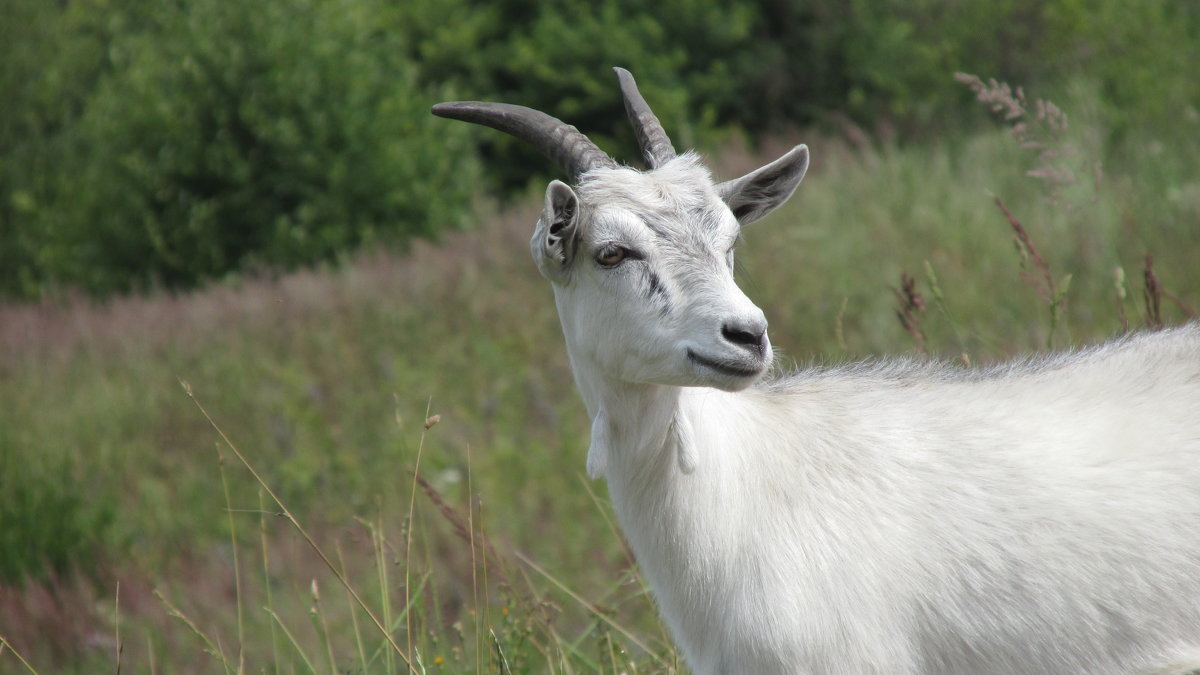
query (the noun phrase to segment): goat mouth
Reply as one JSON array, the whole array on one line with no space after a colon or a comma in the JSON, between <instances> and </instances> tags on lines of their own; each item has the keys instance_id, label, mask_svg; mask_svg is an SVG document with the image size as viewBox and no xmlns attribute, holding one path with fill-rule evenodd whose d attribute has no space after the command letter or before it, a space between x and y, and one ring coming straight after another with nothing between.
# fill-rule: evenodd
<instances>
[{"instance_id":1,"label":"goat mouth","mask_svg":"<svg viewBox=\"0 0 1200 675\"><path fill-rule=\"evenodd\" d=\"M742 363L721 359L710 358L697 353L688 347L686 354L689 360L693 363L727 376L742 378L756 377L762 373L762 367L749 367Z\"/></svg>"}]
</instances>

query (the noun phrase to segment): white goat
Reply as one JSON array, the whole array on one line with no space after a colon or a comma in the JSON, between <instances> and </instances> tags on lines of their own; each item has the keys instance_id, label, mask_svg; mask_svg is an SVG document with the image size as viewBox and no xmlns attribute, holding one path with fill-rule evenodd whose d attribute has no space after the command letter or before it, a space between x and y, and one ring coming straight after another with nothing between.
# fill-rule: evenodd
<instances>
[{"instance_id":1,"label":"white goat","mask_svg":"<svg viewBox=\"0 0 1200 675\"><path fill-rule=\"evenodd\" d=\"M576 186L551 181L531 245L539 270L552 284L573 372L593 423L587 469L607 478L616 513L676 641L696 673L873 673L1020 674L1183 672L1200 667L1200 325L1137 336L1085 351L986 370L903 362L808 370L761 382L773 359L764 314L734 285L732 250L740 228L781 205L800 183L809 162L805 145L743 178L716 185L694 154L676 155L627 72L617 69L627 108L652 170L643 172L618 165L572 127L535 110L502 104L466 102L435 105L437 115L493 126L533 143L561 163Z\"/></svg>"}]
</instances>

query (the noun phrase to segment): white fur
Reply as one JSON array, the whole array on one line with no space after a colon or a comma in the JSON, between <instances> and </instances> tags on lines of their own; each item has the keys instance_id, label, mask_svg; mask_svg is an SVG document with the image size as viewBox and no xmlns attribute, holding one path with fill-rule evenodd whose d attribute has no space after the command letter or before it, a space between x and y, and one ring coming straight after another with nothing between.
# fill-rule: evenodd
<instances>
[{"instance_id":1,"label":"white fur","mask_svg":"<svg viewBox=\"0 0 1200 675\"><path fill-rule=\"evenodd\" d=\"M805 371L760 382L772 358L769 342L756 349L726 338L729 326L765 327L765 319L733 282L730 248L743 225L782 203L796 186L770 192L777 175L753 174L718 188L694 156L685 155L648 174L624 168L591 170L574 190L555 182L531 246L542 273L551 278L574 375L593 422L587 469L607 478L618 519L689 666L697 673L872 673L1019 674L1188 672L1200 654L1200 324L1124 339L1098 348L984 371L904 361ZM608 268L597 261L615 246L631 252L624 262ZM788 155L802 176L808 153L799 149ZM754 205L740 224L728 206ZM729 365L725 370L708 368L689 353Z\"/></svg>"}]
</instances>

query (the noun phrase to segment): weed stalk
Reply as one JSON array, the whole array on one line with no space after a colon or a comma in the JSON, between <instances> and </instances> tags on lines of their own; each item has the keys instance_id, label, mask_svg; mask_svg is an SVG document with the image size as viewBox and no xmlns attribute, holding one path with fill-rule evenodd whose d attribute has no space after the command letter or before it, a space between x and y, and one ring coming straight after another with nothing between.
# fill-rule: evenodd
<instances>
[{"instance_id":1,"label":"weed stalk","mask_svg":"<svg viewBox=\"0 0 1200 675\"><path fill-rule=\"evenodd\" d=\"M412 672L417 672L407 655L395 641L393 637L353 588L342 572L332 562L303 527L288 508L210 415L195 395L188 383L181 380L181 386L211 426L264 490L281 509L285 518L293 525L326 566L353 597L358 605L372 620L391 646Z\"/></svg>"}]
</instances>

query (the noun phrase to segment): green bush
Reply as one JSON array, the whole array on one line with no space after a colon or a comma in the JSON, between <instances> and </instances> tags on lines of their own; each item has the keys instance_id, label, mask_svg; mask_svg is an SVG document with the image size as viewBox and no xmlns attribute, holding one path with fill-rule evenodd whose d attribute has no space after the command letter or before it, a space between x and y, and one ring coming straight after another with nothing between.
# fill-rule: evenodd
<instances>
[{"instance_id":1,"label":"green bush","mask_svg":"<svg viewBox=\"0 0 1200 675\"><path fill-rule=\"evenodd\" d=\"M105 50L123 15L118 7L106 7L109 3L86 0L66 4L29 0L10 0L0 12L0 89L5 99L0 108L0 295L36 296L47 269L60 265L53 256L65 246L50 246L50 242L65 240L60 206L77 195L77 186L70 185L74 165L70 148L78 140L78 120L105 69Z\"/></svg>"},{"instance_id":2,"label":"green bush","mask_svg":"<svg viewBox=\"0 0 1200 675\"><path fill-rule=\"evenodd\" d=\"M755 135L783 127L848 124L909 139L945 137L986 120L951 74L963 71L1050 91L1084 80L1094 87L1104 160L1112 160L1148 136L1193 136L1200 121L1200 88L1190 66L1200 41L1200 9L1187 0L1132 3L1115 0L1009 0L967 4L945 0L740 0L731 4L699 0L565 2L521 0L332 0L137 2L133 0L9 0L0 27L0 85L7 99L0 111L0 294L34 296L67 285L102 294L159 284L181 288L261 265L291 267L330 260L363 243L430 236L463 220L476 190L504 194L554 172L542 156L501 134L430 117L429 104L454 97L505 101L543 109L577 126L623 162L639 159L609 67L629 67L679 147L711 146L736 129ZM492 160L482 186L474 161L478 153Z\"/></svg>"},{"instance_id":3,"label":"green bush","mask_svg":"<svg viewBox=\"0 0 1200 675\"><path fill-rule=\"evenodd\" d=\"M112 37L105 54L111 65L84 102L85 108L47 152L55 164L44 168L48 203L11 215L21 231L33 233L38 267L32 273L59 284L75 284L100 293L153 285L184 286L261 264L289 267L327 260L366 241L426 236L461 222L470 203L475 163L465 130L437 125L427 112L433 94L417 87L414 66L403 59L395 38L373 27L380 3L291 1L252 4L204 0L140 8L132 28ZM10 276L3 284L10 289L29 285Z\"/></svg>"},{"instance_id":4,"label":"green bush","mask_svg":"<svg viewBox=\"0 0 1200 675\"><path fill-rule=\"evenodd\" d=\"M749 2L725 6L702 0L671 0L650 4L627 0L608 0L596 3L457 0L422 0L406 4L398 29L409 32L410 59L420 64L421 81L428 84L449 82L467 98L515 103L546 111L579 128L621 161L637 164L642 158L626 119L612 67L621 65L635 72L641 90L678 146L684 149L714 138L716 128L733 120L728 113L729 101L742 93L730 69L753 55L746 48L757 10ZM524 186L533 174L539 181L551 171L545 160L520 143L492 132L476 132L486 154L504 158L487 172L506 190Z\"/></svg>"},{"instance_id":5,"label":"green bush","mask_svg":"<svg viewBox=\"0 0 1200 675\"><path fill-rule=\"evenodd\" d=\"M1200 6L1186 0L1129 3L1118 0L1004 0L970 3L947 0L761 0L750 48L759 54L740 82L749 105L731 120L753 129L812 121L833 112L870 128L882 123L896 123L907 136L943 134L972 119L965 97L949 76L958 70L1043 89L1058 88L1081 77L1099 81L1109 127L1148 126L1174 123L1180 113L1200 107L1200 88L1189 67L1200 44Z\"/></svg>"}]
</instances>

